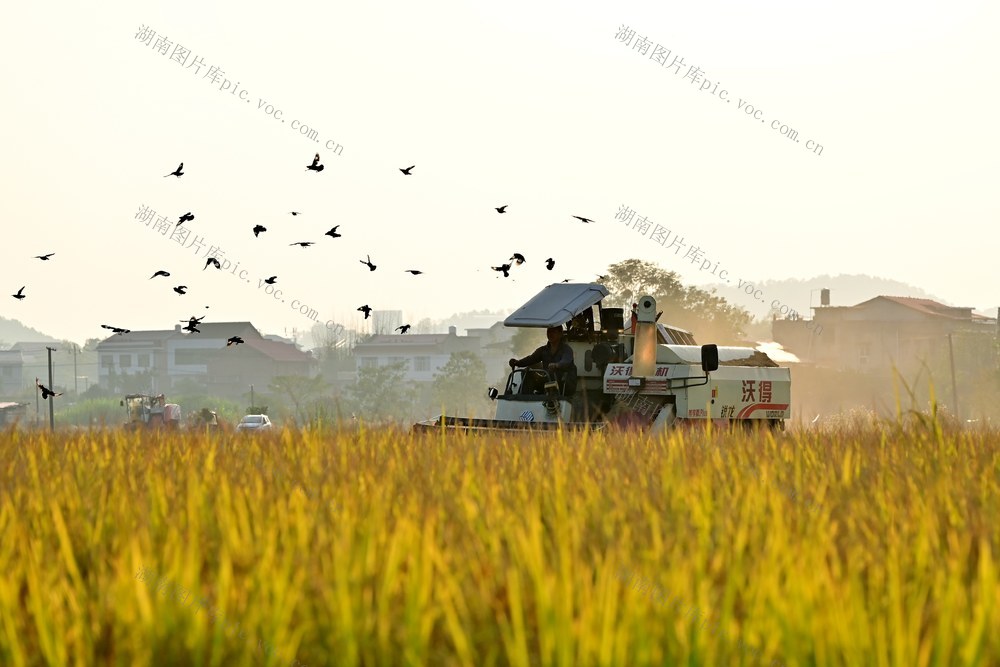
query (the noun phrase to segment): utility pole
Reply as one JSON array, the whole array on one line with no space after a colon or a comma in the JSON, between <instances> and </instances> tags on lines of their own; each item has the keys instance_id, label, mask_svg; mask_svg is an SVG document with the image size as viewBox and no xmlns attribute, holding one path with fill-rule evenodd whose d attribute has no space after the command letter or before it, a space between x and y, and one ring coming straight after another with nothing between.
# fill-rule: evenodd
<instances>
[{"instance_id":1,"label":"utility pole","mask_svg":"<svg viewBox=\"0 0 1000 667\"><path fill-rule=\"evenodd\" d=\"M52 356L52 352L57 350L55 348L47 346L48 354L49 384L49 389L54 390L53 373ZM54 396L50 396L49 399L50 426L50 430L54 432Z\"/></svg>"},{"instance_id":2,"label":"utility pole","mask_svg":"<svg viewBox=\"0 0 1000 667\"><path fill-rule=\"evenodd\" d=\"M40 379L36 377L36 384L35 382L36 390L36 410L35 427L38 428L40 421L40 416L39 395L40 393L38 383Z\"/></svg>"},{"instance_id":3,"label":"utility pole","mask_svg":"<svg viewBox=\"0 0 1000 667\"><path fill-rule=\"evenodd\" d=\"M254 388L253 384L250 384L251 400L250 411L252 412L255 405L254 398Z\"/></svg>"},{"instance_id":4,"label":"utility pole","mask_svg":"<svg viewBox=\"0 0 1000 667\"><path fill-rule=\"evenodd\" d=\"M74 342L73 346L74 368L74 400L78 400L78 390L77 367L77 355L79 348Z\"/></svg>"},{"instance_id":5,"label":"utility pole","mask_svg":"<svg viewBox=\"0 0 1000 667\"><path fill-rule=\"evenodd\" d=\"M951 372L952 388L954 408L956 418L960 421L960 413L957 394L957 389L953 351L952 340L952 334L949 332L948 337Z\"/></svg>"}]
</instances>

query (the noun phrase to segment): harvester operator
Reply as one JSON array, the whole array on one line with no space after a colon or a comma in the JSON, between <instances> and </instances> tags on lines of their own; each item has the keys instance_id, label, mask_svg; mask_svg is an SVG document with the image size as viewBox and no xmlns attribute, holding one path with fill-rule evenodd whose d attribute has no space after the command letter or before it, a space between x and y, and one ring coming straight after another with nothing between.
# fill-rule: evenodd
<instances>
[{"instance_id":1,"label":"harvester operator","mask_svg":"<svg viewBox=\"0 0 1000 667\"><path fill-rule=\"evenodd\" d=\"M542 362L542 368L554 373L565 396L572 396L575 391L577 380L577 371L574 361L573 351L569 344L563 339L563 330L561 326L548 327L546 332L548 343L538 348L531 354L519 360L511 357L509 364L511 368L530 366L537 363Z\"/></svg>"}]
</instances>

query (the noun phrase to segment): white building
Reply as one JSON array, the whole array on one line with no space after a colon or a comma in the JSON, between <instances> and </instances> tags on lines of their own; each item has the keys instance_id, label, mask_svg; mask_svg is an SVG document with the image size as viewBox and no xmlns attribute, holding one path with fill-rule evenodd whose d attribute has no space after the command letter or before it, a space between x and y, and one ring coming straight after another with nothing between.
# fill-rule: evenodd
<instances>
[{"instance_id":1,"label":"white building","mask_svg":"<svg viewBox=\"0 0 1000 667\"><path fill-rule=\"evenodd\" d=\"M411 334L377 335L368 341L355 345L354 353L357 369L387 366L397 362L406 362L406 380L421 382L431 382L442 367L446 365L454 352L470 351L482 357L483 353L482 346L483 338L476 336L458 336L455 327L449 327L449 334Z\"/></svg>"}]
</instances>

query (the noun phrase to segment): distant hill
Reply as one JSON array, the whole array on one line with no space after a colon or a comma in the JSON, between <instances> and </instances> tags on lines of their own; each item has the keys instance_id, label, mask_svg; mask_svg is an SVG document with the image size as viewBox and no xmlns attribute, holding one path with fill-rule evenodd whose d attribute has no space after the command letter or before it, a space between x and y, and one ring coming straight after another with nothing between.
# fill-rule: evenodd
<instances>
[{"instance_id":1,"label":"distant hill","mask_svg":"<svg viewBox=\"0 0 1000 667\"><path fill-rule=\"evenodd\" d=\"M733 304L747 309L755 319L769 318L771 306L775 299L793 309L806 318L812 318L811 306L820 306L820 288L830 288L830 306L852 306L880 295L926 298L950 305L968 306L970 304L949 304L944 300L921 289L899 281L865 275L841 275L836 276L824 275L804 280L794 279L763 281L753 284L754 290L760 290L763 302L746 293L748 283L744 282L741 290L736 278L731 278L732 283L718 283L698 286L710 291L715 287L718 295Z\"/></svg>"},{"instance_id":2,"label":"distant hill","mask_svg":"<svg viewBox=\"0 0 1000 667\"><path fill-rule=\"evenodd\" d=\"M0 317L0 347L8 347L20 341L29 342L58 342L58 339L52 337L44 334L32 328L26 326L17 320Z\"/></svg>"}]
</instances>

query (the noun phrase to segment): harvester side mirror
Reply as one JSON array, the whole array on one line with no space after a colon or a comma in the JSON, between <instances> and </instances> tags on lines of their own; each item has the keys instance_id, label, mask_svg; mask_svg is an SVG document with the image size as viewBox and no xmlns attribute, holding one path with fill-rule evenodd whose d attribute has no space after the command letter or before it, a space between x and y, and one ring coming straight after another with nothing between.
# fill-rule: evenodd
<instances>
[{"instance_id":1,"label":"harvester side mirror","mask_svg":"<svg viewBox=\"0 0 1000 667\"><path fill-rule=\"evenodd\" d=\"M706 373L712 372L718 369L719 363L718 346L715 344L707 344L701 346L701 360L702 370Z\"/></svg>"},{"instance_id":2,"label":"harvester side mirror","mask_svg":"<svg viewBox=\"0 0 1000 667\"><path fill-rule=\"evenodd\" d=\"M499 390L495 387L489 387L487 394L490 400L496 400L499 394Z\"/></svg>"},{"instance_id":3,"label":"harvester side mirror","mask_svg":"<svg viewBox=\"0 0 1000 667\"><path fill-rule=\"evenodd\" d=\"M124 407L124 401L122 400L120 400L120 406Z\"/></svg>"}]
</instances>

